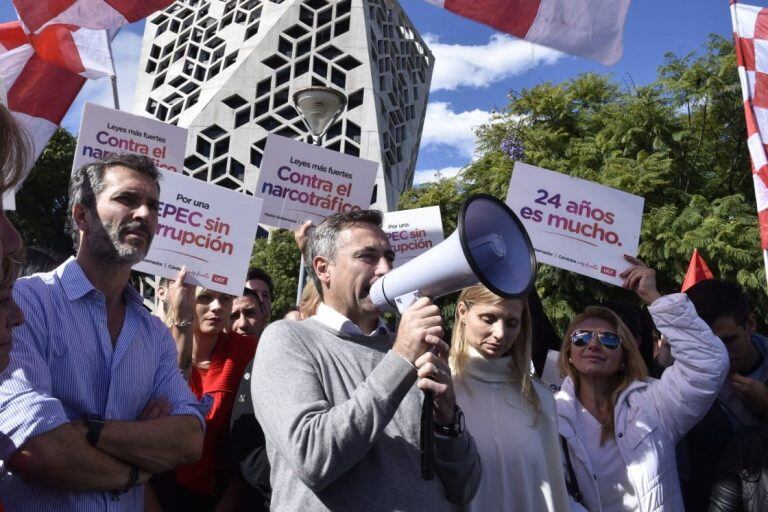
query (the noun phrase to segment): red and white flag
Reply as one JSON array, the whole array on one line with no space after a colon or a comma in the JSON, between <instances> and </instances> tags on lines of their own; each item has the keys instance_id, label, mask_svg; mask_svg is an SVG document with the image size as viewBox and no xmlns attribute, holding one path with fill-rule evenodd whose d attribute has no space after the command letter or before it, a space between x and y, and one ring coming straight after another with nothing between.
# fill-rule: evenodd
<instances>
[{"instance_id":1,"label":"red and white flag","mask_svg":"<svg viewBox=\"0 0 768 512\"><path fill-rule=\"evenodd\" d=\"M48 25L54 24L72 25L92 29L110 29L140 20L157 11L165 8L172 4L174 0L12 0L21 21L30 32L36 32Z\"/></svg>"},{"instance_id":2,"label":"red and white flag","mask_svg":"<svg viewBox=\"0 0 768 512\"><path fill-rule=\"evenodd\" d=\"M596 60L606 65L612 65L621 58L623 51L622 43L624 24L630 0L427 0L428 2L525 40L571 54Z\"/></svg>"},{"instance_id":3,"label":"red and white flag","mask_svg":"<svg viewBox=\"0 0 768 512\"><path fill-rule=\"evenodd\" d=\"M27 41L26 35L18 22L0 23L0 82L4 84L7 106L14 116L26 129L32 139L35 159L40 154L66 113L85 82L84 78L41 58Z\"/></svg>"},{"instance_id":4,"label":"red and white flag","mask_svg":"<svg viewBox=\"0 0 768 512\"><path fill-rule=\"evenodd\" d=\"M32 46L41 58L84 77L95 79L115 75L109 46L110 37L106 31L138 20L171 4L173 0L12 0Z\"/></svg>"},{"instance_id":5,"label":"red and white flag","mask_svg":"<svg viewBox=\"0 0 768 512\"><path fill-rule=\"evenodd\" d=\"M106 30L96 30L78 27L73 25L51 24L36 32L28 34L29 42L39 57L45 60L86 78L97 79L115 74L109 44L109 38Z\"/></svg>"},{"instance_id":6,"label":"red and white flag","mask_svg":"<svg viewBox=\"0 0 768 512\"><path fill-rule=\"evenodd\" d=\"M0 94L15 117L26 129L33 141L35 159L39 156L84 84L86 78L98 78L114 74L108 43L109 35L122 25L136 21L171 4L174 0L12 0L21 21L0 24L0 86L4 89Z\"/></svg>"},{"instance_id":7,"label":"red and white flag","mask_svg":"<svg viewBox=\"0 0 768 512\"><path fill-rule=\"evenodd\" d=\"M730 7L733 25L735 46L738 64L738 70L742 89L748 139L747 143L751 157L753 178L758 214L761 241L766 269L768 276L768 161L765 144L768 139L768 9L737 3L732 0Z\"/></svg>"}]
</instances>

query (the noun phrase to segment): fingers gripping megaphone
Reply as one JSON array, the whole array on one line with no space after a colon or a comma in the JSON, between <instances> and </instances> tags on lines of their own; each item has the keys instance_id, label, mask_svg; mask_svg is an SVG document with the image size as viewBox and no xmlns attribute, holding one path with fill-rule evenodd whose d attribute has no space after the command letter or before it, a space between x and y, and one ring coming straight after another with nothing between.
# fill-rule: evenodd
<instances>
[{"instance_id":1,"label":"fingers gripping megaphone","mask_svg":"<svg viewBox=\"0 0 768 512\"><path fill-rule=\"evenodd\" d=\"M475 284L480 283L496 294L504 298L516 298L526 295L533 286L536 270L535 254L529 237L522 223L507 205L490 195L478 194L466 199L460 210L457 228L451 236L438 245L378 279L371 287L370 296L375 306L383 312L403 311L420 296L427 296L433 299Z\"/></svg>"}]
</instances>

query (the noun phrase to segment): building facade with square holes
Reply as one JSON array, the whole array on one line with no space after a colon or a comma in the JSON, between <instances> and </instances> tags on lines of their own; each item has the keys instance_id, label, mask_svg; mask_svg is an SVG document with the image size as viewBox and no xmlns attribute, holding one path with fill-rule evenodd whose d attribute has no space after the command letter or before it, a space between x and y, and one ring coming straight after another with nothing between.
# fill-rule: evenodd
<instances>
[{"instance_id":1,"label":"building facade with square holes","mask_svg":"<svg viewBox=\"0 0 768 512\"><path fill-rule=\"evenodd\" d=\"M395 209L400 194L412 185L434 61L426 45L396 0L180 0L147 19L133 111L189 129L184 171L197 178L248 194L254 194L267 135L273 133L309 142L311 138L290 99L295 90L313 84L341 89L348 97L348 107L326 133L324 147L380 163L372 200L373 207L386 211Z\"/></svg>"}]
</instances>

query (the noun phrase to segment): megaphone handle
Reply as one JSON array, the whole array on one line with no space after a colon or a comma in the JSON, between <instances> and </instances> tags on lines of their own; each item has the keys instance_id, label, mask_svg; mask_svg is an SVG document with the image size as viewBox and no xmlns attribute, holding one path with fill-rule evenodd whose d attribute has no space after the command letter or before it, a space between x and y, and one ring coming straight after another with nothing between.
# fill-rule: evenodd
<instances>
[{"instance_id":1,"label":"megaphone handle","mask_svg":"<svg viewBox=\"0 0 768 512\"><path fill-rule=\"evenodd\" d=\"M433 409L433 395L425 390L421 414L420 446L421 466L421 479L425 481L433 480L434 474L434 442Z\"/></svg>"}]
</instances>

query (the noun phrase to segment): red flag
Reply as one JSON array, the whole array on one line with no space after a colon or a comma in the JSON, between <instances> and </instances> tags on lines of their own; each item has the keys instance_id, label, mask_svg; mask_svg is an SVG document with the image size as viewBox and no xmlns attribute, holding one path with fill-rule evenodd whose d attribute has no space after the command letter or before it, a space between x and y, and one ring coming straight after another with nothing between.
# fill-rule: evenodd
<instances>
[{"instance_id":1,"label":"red flag","mask_svg":"<svg viewBox=\"0 0 768 512\"><path fill-rule=\"evenodd\" d=\"M606 65L612 65L620 59L623 52L622 43L624 23L631 0L426 0L430 3L528 41L568 53L594 59Z\"/></svg>"},{"instance_id":2,"label":"red flag","mask_svg":"<svg viewBox=\"0 0 768 512\"><path fill-rule=\"evenodd\" d=\"M107 31L138 20L173 3L173 0L12 0L30 43L40 57L63 68L87 78L98 78L114 75Z\"/></svg>"},{"instance_id":3,"label":"red flag","mask_svg":"<svg viewBox=\"0 0 768 512\"><path fill-rule=\"evenodd\" d=\"M14 116L27 130L33 141L35 158L40 154L87 79L114 74L108 43L108 30L112 29L112 36L118 27L138 20L171 4L174 0L12 0L22 22L0 24L0 101L4 101Z\"/></svg>"},{"instance_id":4,"label":"red flag","mask_svg":"<svg viewBox=\"0 0 768 512\"><path fill-rule=\"evenodd\" d=\"M768 271L768 160L765 143L768 139L768 63L765 57L765 49L768 44L768 9L737 3L732 0L730 8L733 26L739 77L742 89L747 129L747 144L751 158L753 183L755 192L763 253L765 266Z\"/></svg>"},{"instance_id":5,"label":"red flag","mask_svg":"<svg viewBox=\"0 0 768 512\"><path fill-rule=\"evenodd\" d=\"M689 288L700 281L715 278L704 259L700 255L697 249L695 249L692 255L689 265L682 287L681 292L685 292Z\"/></svg>"},{"instance_id":6,"label":"red flag","mask_svg":"<svg viewBox=\"0 0 768 512\"><path fill-rule=\"evenodd\" d=\"M32 139L35 158L39 155L59 124L85 82L85 78L53 64L41 58L34 50L28 42L20 39L24 34L19 22L0 24L0 80L4 85L7 92L7 106L14 116L26 129Z\"/></svg>"},{"instance_id":7,"label":"red flag","mask_svg":"<svg viewBox=\"0 0 768 512\"><path fill-rule=\"evenodd\" d=\"M49 24L68 24L90 29L107 29L114 28L137 21L172 4L174 0L12 0L21 21L30 32L37 32Z\"/></svg>"}]
</instances>

